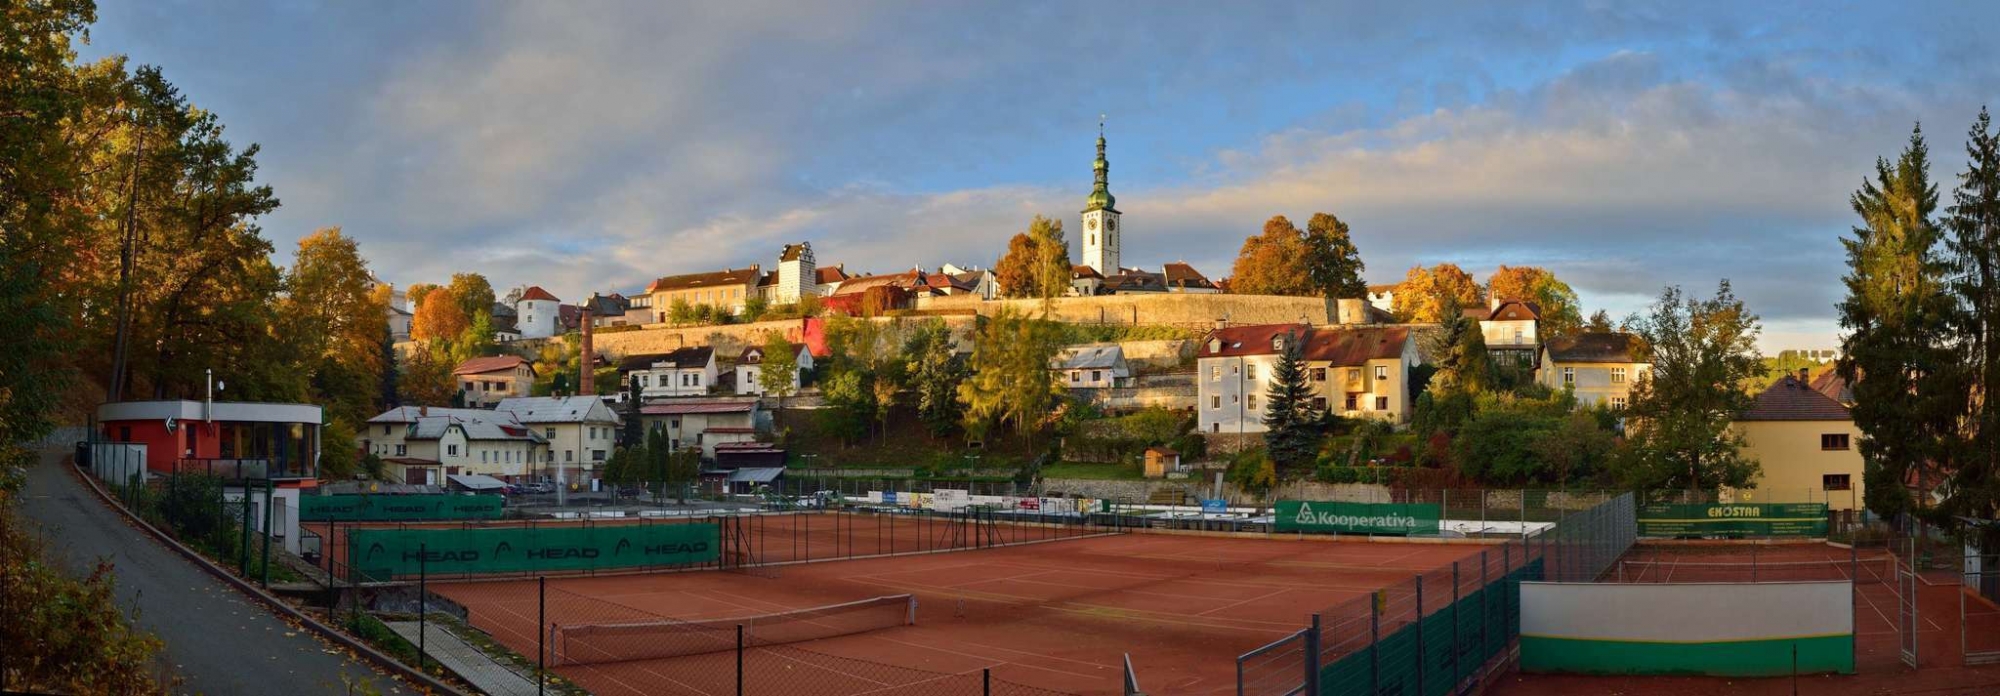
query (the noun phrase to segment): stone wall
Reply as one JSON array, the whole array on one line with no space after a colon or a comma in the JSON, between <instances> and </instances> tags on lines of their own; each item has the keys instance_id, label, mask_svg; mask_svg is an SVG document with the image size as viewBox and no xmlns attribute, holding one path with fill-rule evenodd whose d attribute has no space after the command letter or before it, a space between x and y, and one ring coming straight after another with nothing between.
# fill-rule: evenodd
<instances>
[{"instance_id":1,"label":"stone wall","mask_svg":"<svg viewBox=\"0 0 2000 696\"><path fill-rule=\"evenodd\" d=\"M725 362L733 360L745 347L761 344L769 332L783 332L789 339L796 340L801 333L802 319L724 325L689 327L673 327L662 325L651 325L636 330L606 331L600 330L593 333L594 348L614 360L634 354L663 353L690 346L709 346L715 348L718 360ZM503 344L504 348L529 356L535 355L544 341L561 339L527 339ZM962 334L970 328L974 318L967 316L936 316ZM906 322L924 321L934 317L907 317Z\"/></svg>"},{"instance_id":2,"label":"stone wall","mask_svg":"<svg viewBox=\"0 0 2000 696\"><path fill-rule=\"evenodd\" d=\"M1325 300L1319 298L1251 295L1154 293L1142 294L1057 298L1052 305L1055 319L1077 323L1185 326L1211 328L1218 319L1226 319L1233 324L1293 323L1303 320L1316 324L1329 323ZM1006 307L1027 314L1039 313L1043 302L1037 299L980 301L974 296L961 296L918 298L915 306L920 309L970 309L982 315L991 315Z\"/></svg>"},{"instance_id":3,"label":"stone wall","mask_svg":"<svg viewBox=\"0 0 2000 696\"><path fill-rule=\"evenodd\" d=\"M1198 392L1193 373L1177 373L1170 375L1160 375L1146 378L1140 386L1115 388L1071 390L1072 395L1084 397L1101 409L1120 411L1138 410L1154 406L1177 410L1187 410L1196 407Z\"/></svg>"}]
</instances>

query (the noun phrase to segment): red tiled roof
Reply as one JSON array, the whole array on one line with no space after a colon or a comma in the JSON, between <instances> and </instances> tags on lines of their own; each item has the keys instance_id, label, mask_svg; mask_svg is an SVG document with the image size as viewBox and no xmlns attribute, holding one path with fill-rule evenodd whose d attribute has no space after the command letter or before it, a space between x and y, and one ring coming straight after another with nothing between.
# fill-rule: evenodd
<instances>
[{"instance_id":1,"label":"red tiled roof","mask_svg":"<svg viewBox=\"0 0 2000 696\"><path fill-rule=\"evenodd\" d=\"M1103 275L1093 267L1086 265L1074 265L1072 271L1073 279L1103 278Z\"/></svg>"},{"instance_id":2,"label":"red tiled roof","mask_svg":"<svg viewBox=\"0 0 2000 696\"><path fill-rule=\"evenodd\" d=\"M1204 289L1217 287L1209 280L1190 265L1184 262L1165 263L1163 270L1166 280L1166 285L1171 287Z\"/></svg>"},{"instance_id":3,"label":"red tiled roof","mask_svg":"<svg viewBox=\"0 0 2000 696\"><path fill-rule=\"evenodd\" d=\"M1304 358L1316 362L1328 362L1336 366L1359 366L1370 360L1397 358L1402 355L1410 336L1408 327L1310 328L1297 324L1273 324L1224 328L1210 332L1200 347L1199 357L1224 357L1258 355L1276 355L1279 351L1272 345L1275 336L1297 331L1304 341ZM1210 350L1216 340L1221 341L1216 350Z\"/></svg>"},{"instance_id":4,"label":"red tiled roof","mask_svg":"<svg viewBox=\"0 0 2000 696\"><path fill-rule=\"evenodd\" d=\"M829 284L844 281L851 277L845 272L843 267L837 266L821 266L816 268L816 282L820 284Z\"/></svg>"},{"instance_id":5,"label":"red tiled roof","mask_svg":"<svg viewBox=\"0 0 2000 696\"><path fill-rule=\"evenodd\" d=\"M1828 369L1812 379L1810 384L1813 389L1844 404L1851 404L1855 401L1852 389L1847 381L1840 376L1836 369Z\"/></svg>"},{"instance_id":6,"label":"red tiled roof","mask_svg":"<svg viewBox=\"0 0 2000 696\"><path fill-rule=\"evenodd\" d=\"M1558 362L1581 363L1626 363L1641 362L1637 337L1631 334L1619 332L1583 332L1572 337L1549 340L1547 347L1551 360Z\"/></svg>"},{"instance_id":7,"label":"red tiled roof","mask_svg":"<svg viewBox=\"0 0 2000 696\"><path fill-rule=\"evenodd\" d=\"M453 375L464 375L481 374L512 369L527 363L525 359L519 356L511 355L473 358L460 363L453 371Z\"/></svg>"},{"instance_id":8,"label":"red tiled roof","mask_svg":"<svg viewBox=\"0 0 2000 696\"><path fill-rule=\"evenodd\" d=\"M727 269L719 271L660 277L647 286L645 293L695 288L720 287L754 285L761 274L760 266L753 265L745 269Z\"/></svg>"},{"instance_id":9,"label":"red tiled roof","mask_svg":"<svg viewBox=\"0 0 2000 696\"><path fill-rule=\"evenodd\" d=\"M531 286L523 292L519 299L524 300L544 300L548 301L559 302L558 298L539 286Z\"/></svg>"},{"instance_id":10,"label":"red tiled roof","mask_svg":"<svg viewBox=\"0 0 2000 696\"><path fill-rule=\"evenodd\" d=\"M642 405L640 411L643 415L671 415L751 412L755 405L755 401L668 401Z\"/></svg>"},{"instance_id":11,"label":"red tiled roof","mask_svg":"<svg viewBox=\"0 0 2000 696\"><path fill-rule=\"evenodd\" d=\"M1401 283L1392 283L1390 284L1375 284L1367 286L1367 291L1371 294L1378 294L1398 291L1401 287Z\"/></svg>"},{"instance_id":12,"label":"red tiled roof","mask_svg":"<svg viewBox=\"0 0 2000 696\"><path fill-rule=\"evenodd\" d=\"M1853 419L1847 408L1834 399L1816 390L1793 375L1788 374L1756 397L1756 405L1738 415L1738 420L1755 421L1848 421Z\"/></svg>"}]
</instances>

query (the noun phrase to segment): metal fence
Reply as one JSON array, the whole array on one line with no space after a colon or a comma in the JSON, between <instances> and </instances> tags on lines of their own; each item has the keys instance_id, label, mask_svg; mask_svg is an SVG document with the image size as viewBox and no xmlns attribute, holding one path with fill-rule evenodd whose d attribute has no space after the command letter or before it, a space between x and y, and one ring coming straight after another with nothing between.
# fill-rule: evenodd
<instances>
[{"instance_id":1,"label":"metal fence","mask_svg":"<svg viewBox=\"0 0 2000 696\"><path fill-rule=\"evenodd\" d=\"M93 442L84 444L83 468L102 482L117 504L185 545L203 552L224 567L234 567L243 578L256 580L269 587L273 573L274 525L280 500L274 496L275 482L266 475L267 467L262 460L179 460L159 465L148 465L143 446L124 443ZM278 554L283 552L283 542L276 542ZM280 566L280 577L290 575Z\"/></svg>"},{"instance_id":2,"label":"metal fence","mask_svg":"<svg viewBox=\"0 0 2000 696\"><path fill-rule=\"evenodd\" d=\"M1590 581L1601 577L1634 543L1634 497L1628 493L1613 496L1591 507L1560 517L1550 529L1485 548L1476 560L1454 562L1449 569L1419 575L1314 614L1307 628L1237 658L1238 696L1407 693L1423 695L1455 693L1459 686L1481 679L1503 659L1519 632L1519 582L1526 580Z\"/></svg>"}]
</instances>

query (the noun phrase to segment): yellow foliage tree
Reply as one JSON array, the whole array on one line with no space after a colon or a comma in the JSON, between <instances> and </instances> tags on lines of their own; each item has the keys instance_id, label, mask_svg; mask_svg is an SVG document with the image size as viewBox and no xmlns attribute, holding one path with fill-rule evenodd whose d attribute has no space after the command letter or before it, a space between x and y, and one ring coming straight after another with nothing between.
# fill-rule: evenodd
<instances>
[{"instance_id":1,"label":"yellow foliage tree","mask_svg":"<svg viewBox=\"0 0 2000 696\"><path fill-rule=\"evenodd\" d=\"M1265 295L1316 296L1320 294L1314 289L1310 272L1308 248L1300 231L1283 214L1270 218L1265 224L1262 233L1246 239L1232 268L1229 291L1236 294Z\"/></svg>"},{"instance_id":2,"label":"yellow foliage tree","mask_svg":"<svg viewBox=\"0 0 2000 696\"><path fill-rule=\"evenodd\" d=\"M461 308L461 303L449 288L437 288L425 294L424 299L413 316L411 332L414 339L421 341L428 341L440 338L457 339L470 324L470 319Z\"/></svg>"},{"instance_id":3,"label":"yellow foliage tree","mask_svg":"<svg viewBox=\"0 0 2000 696\"><path fill-rule=\"evenodd\" d=\"M1407 272L1405 280L1398 288L1394 297L1394 311L1400 321L1414 323L1435 323L1443 320L1445 311L1453 304L1464 307L1481 307L1484 302L1480 286L1470 274L1452 263L1441 263L1429 268L1413 267Z\"/></svg>"}]
</instances>

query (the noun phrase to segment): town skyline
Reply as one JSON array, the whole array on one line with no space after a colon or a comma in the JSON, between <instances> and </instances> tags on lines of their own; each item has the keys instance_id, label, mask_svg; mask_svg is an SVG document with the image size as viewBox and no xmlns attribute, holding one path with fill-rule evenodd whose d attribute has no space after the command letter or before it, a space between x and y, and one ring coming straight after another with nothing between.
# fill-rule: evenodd
<instances>
[{"instance_id":1,"label":"town skyline","mask_svg":"<svg viewBox=\"0 0 2000 696\"><path fill-rule=\"evenodd\" d=\"M1961 59L1986 8L1737 16L1726 7L1658 14L1643 6L1442 12L1344 7L1227 12L1184 6L1115 19L1116 29L1077 31L1093 18L1059 6L982 18L983 11L868 7L808 17L812 8L699 9L612 4L587 13L544 6L433 3L391 9L106 5L84 56L124 53L134 62L160 64L204 106L229 115L232 140L262 145L260 175L277 188L285 205L260 220L287 265L296 238L335 225L359 240L379 276L401 286L480 271L501 288L538 284L563 298L633 290L660 276L763 264L785 243L811 241L826 261L877 274L952 264L990 267L1035 213L1060 218L1075 250L1098 115L1107 113L1113 183L1130 232L1123 262L1152 269L1182 259L1216 280L1266 217L1331 212L1352 223L1370 283L1395 283L1410 266L1454 262L1483 278L1498 264L1546 266L1575 287L1585 307L1623 316L1642 307L1666 284L1703 289L1726 277L1766 322L1766 351L1834 346L1840 240L1854 220L1845 202L1859 172L1922 120L1943 169L1957 166L1963 120L2000 91L1995 73ZM1933 40L1891 51L1847 45L1851 37L1886 26L1921 27ZM1257 42L1281 28L1362 26L1334 41Z\"/></svg>"}]
</instances>

